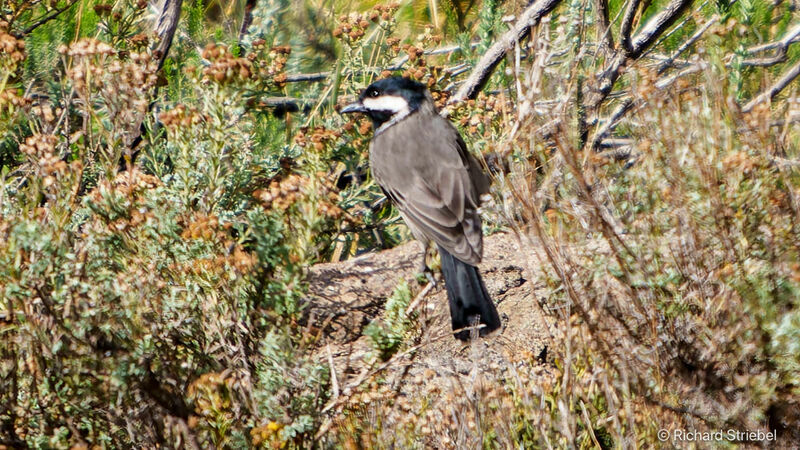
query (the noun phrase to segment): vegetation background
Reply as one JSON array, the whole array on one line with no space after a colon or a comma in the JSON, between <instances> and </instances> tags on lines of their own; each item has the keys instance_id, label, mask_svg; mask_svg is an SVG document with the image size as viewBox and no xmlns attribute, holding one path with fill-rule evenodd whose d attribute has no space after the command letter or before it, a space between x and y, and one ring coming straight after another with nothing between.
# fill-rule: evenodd
<instances>
[{"instance_id":1,"label":"vegetation background","mask_svg":"<svg viewBox=\"0 0 800 450\"><path fill-rule=\"evenodd\" d=\"M800 441L800 88L800 5L794 0L535 0L423 0L396 2L320 0L165 0L3 0L0 4L0 448L427 447L443 448L648 447L658 445L658 429L777 430L781 446ZM404 314L423 287L413 280L398 285L383 314L362 330L375 350L363 362L371 369L350 392L341 392L322 349L325 319L308 315L306 274L313 263L339 261L406 241L408 233L367 173L370 125L363 117L347 122L335 110L376 78L400 73L424 82L495 177L493 196L484 213L486 233L502 231L535 249L541 263L530 272L548 293L543 302L530 302L554 321L548 356L518 355L509 376L485 379L481 388L450 393L450 403L393 394L385 381L399 354L414 355L427 324L416 314ZM550 377L532 376L533 367L545 365Z\"/></svg>"}]
</instances>

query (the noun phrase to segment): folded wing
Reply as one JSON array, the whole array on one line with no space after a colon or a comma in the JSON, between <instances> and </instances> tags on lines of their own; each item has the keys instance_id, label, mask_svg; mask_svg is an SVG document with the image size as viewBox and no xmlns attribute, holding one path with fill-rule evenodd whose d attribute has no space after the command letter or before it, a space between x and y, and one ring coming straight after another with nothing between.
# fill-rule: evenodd
<instances>
[{"instance_id":1,"label":"folded wing","mask_svg":"<svg viewBox=\"0 0 800 450\"><path fill-rule=\"evenodd\" d=\"M371 159L373 175L387 194L396 204L416 238L422 240L432 240L461 261L474 265L480 263L482 252L481 220L477 210L480 203L480 195L488 191L488 179L477 160L469 154L456 129L446 120L435 114L417 114L412 115L381 133L373 142Z\"/></svg>"}]
</instances>

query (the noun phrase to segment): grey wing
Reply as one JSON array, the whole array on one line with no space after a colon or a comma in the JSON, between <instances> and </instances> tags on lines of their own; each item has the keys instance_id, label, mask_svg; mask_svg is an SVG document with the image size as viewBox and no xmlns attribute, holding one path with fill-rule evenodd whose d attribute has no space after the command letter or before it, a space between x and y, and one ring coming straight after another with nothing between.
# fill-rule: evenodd
<instances>
[{"instance_id":1,"label":"grey wing","mask_svg":"<svg viewBox=\"0 0 800 450\"><path fill-rule=\"evenodd\" d=\"M463 141L450 123L436 114L423 120L422 115L414 115L386 130L373 143L373 175L390 198L394 201L416 238L432 240L459 259L469 264L479 264L482 256L482 241L481 220L477 210L480 203L480 195L488 191L489 180L477 160L468 153Z\"/></svg>"}]
</instances>

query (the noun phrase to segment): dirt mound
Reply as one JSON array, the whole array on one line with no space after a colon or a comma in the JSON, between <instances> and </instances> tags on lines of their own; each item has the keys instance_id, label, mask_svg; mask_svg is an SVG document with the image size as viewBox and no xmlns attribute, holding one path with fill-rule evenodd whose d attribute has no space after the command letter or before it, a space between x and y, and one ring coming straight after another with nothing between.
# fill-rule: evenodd
<instances>
[{"instance_id":1,"label":"dirt mound","mask_svg":"<svg viewBox=\"0 0 800 450\"><path fill-rule=\"evenodd\" d=\"M502 233L486 237L484 245L484 257L480 268L488 290L497 305L504 327L489 336L466 345L452 336L446 294L443 281L439 280L436 287L423 287L415 278L422 254L422 246L414 241L393 249L365 255L339 263L321 264L313 267L308 279L310 286L307 311L309 323L316 323L322 336L320 356L333 362L336 382L345 394L367 378L369 370L381 370L366 366L366 357L370 351L369 338L363 335L364 327L383 314L385 302L400 281L405 280L412 286L421 329L413 346L384 367L401 387L403 378L424 375L426 385L449 383L455 378L468 377L478 372L495 377L506 377L510 368L523 362L546 361L550 326L542 308L546 295L544 286L535 284L529 274L533 259L530 249L525 249L512 234ZM542 364L542 372L547 370L546 364Z\"/></svg>"}]
</instances>

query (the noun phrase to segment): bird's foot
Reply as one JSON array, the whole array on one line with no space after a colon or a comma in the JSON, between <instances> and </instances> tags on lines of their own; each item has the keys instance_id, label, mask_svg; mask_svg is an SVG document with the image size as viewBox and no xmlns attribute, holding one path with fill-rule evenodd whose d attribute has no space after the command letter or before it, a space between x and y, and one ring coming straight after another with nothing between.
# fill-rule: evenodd
<instances>
[{"instance_id":1,"label":"bird's foot","mask_svg":"<svg viewBox=\"0 0 800 450\"><path fill-rule=\"evenodd\" d=\"M438 284L432 270L426 266L426 270L422 272L422 273L427 280L428 282L432 284L434 288L438 287Z\"/></svg>"},{"instance_id":2,"label":"bird's foot","mask_svg":"<svg viewBox=\"0 0 800 450\"><path fill-rule=\"evenodd\" d=\"M435 277L433 270L427 265L426 259L424 255L417 274L417 278L420 283L424 283L426 281L432 284L434 288L439 287Z\"/></svg>"}]
</instances>

